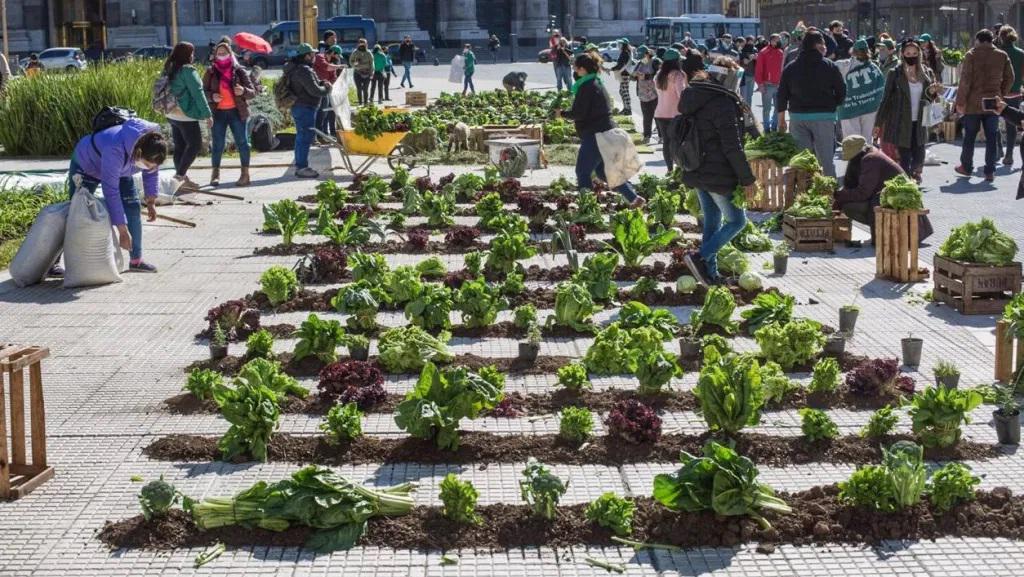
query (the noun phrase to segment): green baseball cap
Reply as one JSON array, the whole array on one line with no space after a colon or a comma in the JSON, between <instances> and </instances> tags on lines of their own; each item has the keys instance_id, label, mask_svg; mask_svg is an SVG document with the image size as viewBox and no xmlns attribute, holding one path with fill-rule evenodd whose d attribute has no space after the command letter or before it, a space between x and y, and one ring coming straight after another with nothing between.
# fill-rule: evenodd
<instances>
[{"instance_id":1,"label":"green baseball cap","mask_svg":"<svg viewBox=\"0 0 1024 577\"><path fill-rule=\"evenodd\" d=\"M335 54L341 55L342 51L341 47L337 45L334 45L329 48L329 51Z\"/></svg>"},{"instance_id":2,"label":"green baseball cap","mask_svg":"<svg viewBox=\"0 0 1024 577\"><path fill-rule=\"evenodd\" d=\"M667 62L672 61L679 60L681 56L679 51L671 48L666 50L663 54L661 58L663 62Z\"/></svg>"},{"instance_id":3,"label":"green baseball cap","mask_svg":"<svg viewBox=\"0 0 1024 577\"><path fill-rule=\"evenodd\" d=\"M629 45L630 42L629 42L628 38L622 37L624 38L620 38L619 41L622 45L623 44Z\"/></svg>"},{"instance_id":4,"label":"green baseball cap","mask_svg":"<svg viewBox=\"0 0 1024 577\"><path fill-rule=\"evenodd\" d=\"M882 45L884 45L887 49L892 50L896 49L895 48L895 42L891 39L886 39L882 41Z\"/></svg>"},{"instance_id":5,"label":"green baseball cap","mask_svg":"<svg viewBox=\"0 0 1024 577\"><path fill-rule=\"evenodd\" d=\"M649 50L647 46L646 45L642 45L637 48L637 53L640 57L641 56L645 55L648 51Z\"/></svg>"},{"instance_id":6,"label":"green baseball cap","mask_svg":"<svg viewBox=\"0 0 1024 577\"><path fill-rule=\"evenodd\" d=\"M932 39L931 35L927 33L923 33L925 34L922 34L918 37L919 41L924 42L930 42Z\"/></svg>"},{"instance_id":7,"label":"green baseball cap","mask_svg":"<svg viewBox=\"0 0 1024 577\"><path fill-rule=\"evenodd\" d=\"M869 48L868 44L865 38L862 37L855 41L853 46L853 50L856 51L867 52Z\"/></svg>"},{"instance_id":8,"label":"green baseball cap","mask_svg":"<svg viewBox=\"0 0 1024 577\"><path fill-rule=\"evenodd\" d=\"M302 43L297 47L296 52L297 56L301 56L315 52L313 48L309 43Z\"/></svg>"}]
</instances>

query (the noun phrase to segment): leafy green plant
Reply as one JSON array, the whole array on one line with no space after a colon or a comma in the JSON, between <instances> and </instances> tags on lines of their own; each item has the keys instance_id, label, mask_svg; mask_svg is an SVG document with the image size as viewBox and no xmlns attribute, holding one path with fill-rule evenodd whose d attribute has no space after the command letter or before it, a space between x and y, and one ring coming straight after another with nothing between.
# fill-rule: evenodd
<instances>
[{"instance_id":1,"label":"leafy green plant","mask_svg":"<svg viewBox=\"0 0 1024 577\"><path fill-rule=\"evenodd\" d=\"M637 360L635 374L639 383L638 394L643 395L654 395L659 393L666 384L674 377L682 376L683 372L679 366L676 357L663 349L643 351Z\"/></svg>"},{"instance_id":2,"label":"leafy green plant","mask_svg":"<svg viewBox=\"0 0 1024 577\"><path fill-rule=\"evenodd\" d=\"M841 371L839 364L834 358L828 357L817 361L813 368L811 382L808 390L813 393L818 393L827 394L835 392L839 384Z\"/></svg>"},{"instance_id":3,"label":"leafy green plant","mask_svg":"<svg viewBox=\"0 0 1024 577\"><path fill-rule=\"evenodd\" d=\"M969 413L982 403L983 397L979 392L973 390L951 389L944 387L928 387L923 391L915 394L911 402L910 415L912 419L912 430L925 447L948 447L957 443L961 436L961 424L970 422Z\"/></svg>"},{"instance_id":4,"label":"leafy green plant","mask_svg":"<svg viewBox=\"0 0 1024 577\"><path fill-rule=\"evenodd\" d=\"M537 323L537 310L535 306L531 304L524 304L514 309L513 314L513 322L516 327L521 329L525 329Z\"/></svg>"},{"instance_id":5,"label":"leafy green plant","mask_svg":"<svg viewBox=\"0 0 1024 577\"><path fill-rule=\"evenodd\" d=\"M421 207L422 196L418 188L413 185L407 185L401 189L402 202L403 206L400 210L401 214L410 216L419 214Z\"/></svg>"},{"instance_id":6,"label":"leafy green plant","mask_svg":"<svg viewBox=\"0 0 1024 577\"><path fill-rule=\"evenodd\" d=\"M715 325L720 327L730 334L735 331L736 323L730 319L736 306L735 299L727 287L721 286L714 286L708 290L702 307L691 314L690 324L694 326L694 331L699 331L702 325L707 324Z\"/></svg>"},{"instance_id":7,"label":"leafy green plant","mask_svg":"<svg viewBox=\"0 0 1024 577\"><path fill-rule=\"evenodd\" d=\"M890 512L900 510L918 503L925 488L927 473L923 463L923 448L909 441L900 441L887 448L882 448L883 456L881 465L868 465L860 468L851 475L850 479L839 483L839 498L856 506L883 512Z\"/></svg>"},{"instance_id":8,"label":"leafy green plant","mask_svg":"<svg viewBox=\"0 0 1024 577\"><path fill-rule=\"evenodd\" d=\"M601 375L633 373L636 366L636 360L632 355L633 347L631 331L622 327L619 322L613 322L597 333L593 342L585 354L584 363L590 372Z\"/></svg>"},{"instance_id":9,"label":"leafy green plant","mask_svg":"<svg viewBox=\"0 0 1024 577\"><path fill-rule=\"evenodd\" d=\"M782 324L771 324L763 326L754 333L755 339L761 350L762 356L767 360L776 362L785 370L791 370L795 365L807 362L819 354L826 338L822 333L820 323L807 319L798 319Z\"/></svg>"},{"instance_id":10,"label":"leafy green plant","mask_svg":"<svg viewBox=\"0 0 1024 577\"><path fill-rule=\"evenodd\" d=\"M873 412L865 426L860 433L860 437L873 438L880 438L889 435L894 429L898 421L899 417L892 406L885 406Z\"/></svg>"},{"instance_id":11,"label":"leafy green plant","mask_svg":"<svg viewBox=\"0 0 1024 577\"><path fill-rule=\"evenodd\" d=\"M499 290L502 295L509 296L516 296L524 293L526 289L525 282L525 274L520 270L513 270L506 274L506 278L500 285Z\"/></svg>"},{"instance_id":12,"label":"leafy green plant","mask_svg":"<svg viewBox=\"0 0 1024 577\"><path fill-rule=\"evenodd\" d=\"M318 183L316 187L316 199L321 211L325 210L331 214L337 214L340 210L344 208L349 199L349 191L333 180L325 180Z\"/></svg>"},{"instance_id":13,"label":"leafy green plant","mask_svg":"<svg viewBox=\"0 0 1024 577\"><path fill-rule=\"evenodd\" d=\"M811 408L802 408L798 411L802 419L801 426L801 430L805 438L810 442L831 439L838 437L839 433L836 423L824 412L820 410Z\"/></svg>"},{"instance_id":14,"label":"leafy green plant","mask_svg":"<svg viewBox=\"0 0 1024 577\"><path fill-rule=\"evenodd\" d=\"M485 268L489 270L508 274L518 265L516 261L532 257L536 254L536 250L530 246L528 234L524 231L513 230L507 227L499 231L491 241L486 256Z\"/></svg>"},{"instance_id":15,"label":"leafy green plant","mask_svg":"<svg viewBox=\"0 0 1024 577\"><path fill-rule=\"evenodd\" d=\"M649 295L656 293L659 289L658 282L653 278L649 276L641 276L629 290L630 298L637 299L642 299Z\"/></svg>"},{"instance_id":16,"label":"leafy green plant","mask_svg":"<svg viewBox=\"0 0 1024 577\"><path fill-rule=\"evenodd\" d=\"M614 240L614 244L604 243L606 247L616 252L622 259L624 265L630 267L639 265L643 259L652 254L659 248L667 246L679 235L676 229L663 230L652 236L648 229L645 217L640 209L627 209L618 212L611 218L611 227Z\"/></svg>"},{"instance_id":17,"label":"leafy green plant","mask_svg":"<svg viewBox=\"0 0 1024 577\"><path fill-rule=\"evenodd\" d=\"M746 355L732 355L722 356L713 347L704 350L704 361L694 393L701 403L699 411L712 431L722 431L728 434L734 434L747 426L752 426L760 422L760 412L764 402L764 395L761 383L760 369L756 360Z\"/></svg>"},{"instance_id":18,"label":"leafy green plant","mask_svg":"<svg viewBox=\"0 0 1024 577\"><path fill-rule=\"evenodd\" d=\"M487 327L494 323L499 312L508 308L508 300L501 296L500 287L488 284L482 277L471 281L466 281L455 294L454 303L456 308L461 312L463 323L469 327Z\"/></svg>"},{"instance_id":19,"label":"leafy green plant","mask_svg":"<svg viewBox=\"0 0 1024 577\"><path fill-rule=\"evenodd\" d=\"M589 225L599 229L604 229L606 225L600 203L595 192L589 189L580 190L576 198L576 208L569 213L568 217L573 224Z\"/></svg>"},{"instance_id":20,"label":"leafy green plant","mask_svg":"<svg viewBox=\"0 0 1024 577\"><path fill-rule=\"evenodd\" d=\"M362 429L361 425L362 413L355 402L333 405L318 428L326 434L329 444L339 444L350 441L362 435Z\"/></svg>"},{"instance_id":21,"label":"leafy green plant","mask_svg":"<svg viewBox=\"0 0 1024 577\"><path fill-rule=\"evenodd\" d=\"M653 224L658 224L666 228L671 227L675 222L675 215L679 210L681 202L679 195L662 188L659 188L654 194L649 196L649 200L647 206L649 207L651 219Z\"/></svg>"},{"instance_id":22,"label":"leafy green plant","mask_svg":"<svg viewBox=\"0 0 1024 577\"><path fill-rule=\"evenodd\" d=\"M580 268L573 276L572 280L585 286L595 301L609 301L616 296L617 288L613 280L613 276L619 257L615 252L604 251L587 256Z\"/></svg>"},{"instance_id":23,"label":"leafy green plant","mask_svg":"<svg viewBox=\"0 0 1024 577\"><path fill-rule=\"evenodd\" d=\"M800 388L796 383L785 374L777 363L769 361L760 366L760 375L765 399L765 403L780 403L788 396Z\"/></svg>"},{"instance_id":24,"label":"leafy green plant","mask_svg":"<svg viewBox=\"0 0 1024 577\"><path fill-rule=\"evenodd\" d=\"M770 486L758 482L758 469L751 460L739 455L734 449L709 440L703 448L703 457L697 457L684 451L681 456L682 466L675 474L660 474L655 477L653 495L654 499L671 510L692 512L709 511L725 516L748 516L758 521L763 528L770 529L770 524L762 515L767 511L783 514L793 511L782 499L775 496Z\"/></svg>"},{"instance_id":25,"label":"leafy green plant","mask_svg":"<svg viewBox=\"0 0 1024 577\"><path fill-rule=\"evenodd\" d=\"M193 369L188 375L184 389L190 393L197 399L202 401L213 398L214 390L223 385L223 376L218 372L207 369Z\"/></svg>"},{"instance_id":26,"label":"leafy green plant","mask_svg":"<svg viewBox=\"0 0 1024 577\"><path fill-rule=\"evenodd\" d=\"M481 192L485 183L485 179L479 175L471 173L465 173L456 177L451 183L451 189L456 198L461 201L469 201L475 198L479 192Z\"/></svg>"},{"instance_id":27,"label":"leafy green plant","mask_svg":"<svg viewBox=\"0 0 1024 577\"><path fill-rule=\"evenodd\" d=\"M379 204L388 193L390 188L388 183L384 179L377 175L370 175L362 184L358 197L359 201L373 209L377 208Z\"/></svg>"},{"instance_id":28,"label":"leafy green plant","mask_svg":"<svg viewBox=\"0 0 1024 577\"><path fill-rule=\"evenodd\" d=\"M581 443L591 437L593 426L593 414L587 409L583 407L568 406L561 410L559 414L559 436L568 441L576 444Z\"/></svg>"},{"instance_id":29,"label":"leafy green plant","mask_svg":"<svg viewBox=\"0 0 1024 577\"><path fill-rule=\"evenodd\" d=\"M961 374L959 369L954 363L945 361L940 361L935 367L933 372L936 377L949 377L958 376Z\"/></svg>"},{"instance_id":30,"label":"leafy green plant","mask_svg":"<svg viewBox=\"0 0 1024 577\"><path fill-rule=\"evenodd\" d=\"M304 208L291 199L285 199L268 205L263 205L264 224L262 229L266 232L280 232L282 236L282 245L290 246L295 235L307 233L309 216Z\"/></svg>"},{"instance_id":31,"label":"leafy green plant","mask_svg":"<svg viewBox=\"0 0 1024 577\"><path fill-rule=\"evenodd\" d=\"M376 289L371 288L367 281L360 281L343 287L333 298L331 304L338 312L349 315L345 322L351 330L364 331L369 331L377 328L378 324L376 318L380 305Z\"/></svg>"},{"instance_id":32,"label":"leafy green plant","mask_svg":"<svg viewBox=\"0 0 1024 577\"><path fill-rule=\"evenodd\" d=\"M299 340L296 345L294 355L296 361L301 360L309 356L316 356L321 362L328 363L338 360L336 349L345 331L337 320L322 320L315 313L311 313L294 334Z\"/></svg>"},{"instance_id":33,"label":"leafy green plant","mask_svg":"<svg viewBox=\"0 0 1024 577\"><path fill-rule=\"evenodd\" d=\"M384 256L377 253L370 253L356 252L348 256L348 260L351 267L353 281L358 282L364 280L372 286L379 286L384 282L386 273L388 273L390 269Z\"/></svg>"},{"instance_id":34,"label":"leafy green plant","mask_svg":"<svg viewBox=\"0 0 1024 577\"><path fill-rule=\"evenodd\" d=\"M484 195L481 199L477 201L475 207L476 213L480 218L478 226L483 229L492 230L496 221L506 213L503 203L500 196L497 192L491 192Z\"/></svg>"},{"instance_id":35,"label":"leafy green plant","mask_svg":"<svg viewBox=\"0 0 1024 577\"><path fill-rule=\"evenodd\" d=\"M618 496L611 492L606 492L586 507L585 512L586 520L612 530L616 535L623 536L632 534L632 524L636 506L632 501Z\"/></svg>"},{"instance_id":36,"label":"leafy green plant","mask_svg":"<svg viewBox=\"0 0 1024 577\"><path fill-rule=\"evenodd\" d=\"M404 310L406 318L414 325L422 327L429 330L434 329L442 329L450 327L450 313L454 305L453 292L445 286L434 284L425 284L422 291L418 297L406 305Z\"/></svg>"},{"instance_id":37,"label":"leafy green plant","mask_svg":"<svg viewBox=\"0 0 1024 577\"><path fill-rule=\"evenodd\" d=\"M461 480L453 473L448 473L440 483L440 499L443 505L442 512L445 517L457 523L475 525L480 525L484 520L475 510L479 494L471 482Z\"/></svg>"},{"instance_id":38,"label":"leafy green plant","mask_svg":"<svg viewBox=\"0 0 1024 577\"><path fill-rule=\"evenodd\" d=\"M298 280L294 271L284 266L275 265L267 269L261 276L260 281L262 290L269 300L272 306L276 306L286 301L297 293L299 285Z\"/></svg>"},{"instance_id":39,"label":"leafy green plant","mask_svg":"<svg viewBox=\"0 0 1024 577\"><path fill-rule=\"evenodd\" d=\"M416 326L392 328L381 334L378 341L379 359L388 372L399 373L422 369L427 362L445 363L450 361L455 357L448 348L446 343L451 337L450 333L442 331L437 337L432 336L421 328Z\"/></svg>"},{"instance_id":40,"label":"leafy green plant","mask_svg":"<svg viewBox=\"0 0 1024 577\"><path fill-rule=\"evenodd\" d=\"M880 195L880 205L885 208L900 210L918 210L923 209L923 197L919 187L913 179L904 174L899 174L885 182Z\"/></svg>"},{"instance_id":41,"label":"leafy green plant","mask_svg":"<svg viewBox=\"0 0 1024 577\"><path fill-rule=\"evenodd\" d=\"M503 397L503 386L493 376L474 373L463 367L441 370L431 362L427 362L415 387L397 407L395 413L395 423L414 437L433 440L440 449L457 450L459 441L458 430L459 421L464 418L475 419L481 411L494 408Z\"/></svg>"},{"instance_id":42,"label":"leafy green plant","mask_svg":"<svg viewBox=\"0 0 1024 577\"><path fill-rule=\"evenodd\" d=\"M444 192L438 192L426 191L422 193L420 201L420 211L427 219L427 225L434 227L450 226L454 223L455 207L455 199L450 195Z\"/></svg>"},{"instance_id":43,"label":"leafy green plant","mask_svg":"<svg viewBox=\"0 0 1024 577\"><path fill-rule=\"evenodd\" d=\"M944 512L948 511L957 504L974 500L976 487L982 479L973 475L969 466L951 461L933 473L926 489L931 502L939 511Z\"/></svg>"},{"instance_id":44,"label":"leafy green plant","mask_svg":"<svg viewBox=\"0 0 1024 577\"><path fill-rule=\"evenodd\" d=\"M144 518L148 521L158 517L162 517L184 496L161 475L159 479L150 482L141 489L138 499ZM185 497L187 504L191 504L191 500Z\"/></svg>"},{"instance_id":45,"label":"leafy green plant","mask_svg":"<svg viewBox=\"0 0 1024 577\"><path fill-rule=\"evenodd\" d=\"M984 217L979 223L968 222L952 229L950 235L939 248L938 254L955 260L981 264L1004 265L1011 263L1015 258L1018 248L1012 237L998 230L992 220Z\"/></svg>"},{"instance_id":46,"label":"leafy green plant","mask_svg":"<svg viewBox=\"0 0 1024 577\"><path fill-rule=\"evenodd\" d=\"M582 363L571 363L560 367L557 371L557 385L577 393L583 390L592 388L586 368Z\"/></svg>"},{"instance_id":47,"label":"leafy green plant","mask_svg":"<svg viewBox=\"0 0 1024 577\"><path fill-rule=\"evenodd\" d=\"M664 309L652 309L641 302L630 301L620 310L620 322L623 327L630 329L644 327L649 327L658 331L664 340L668 340L674 337L678 329L678 320L672 313Z\"/></svg>"},{"instance_id":48,"label":"leafy green plant","mask_svg":"<svg viewBox=\"0 0 1024 577\"><path fill-rule=\"evenodd\" d=\"M423 289L423 284L420 271L411 266L400 266L384 275L384 290L389 301L397 305L402 305L416 299L421 293Z\"/></svg>"},{"instance_id":49,"label":"leafy green plant","mask_svg":"<svg viewBox=\"0 0 1024 577\"><path fill-rule=\"evenodd\" d=\"M713 334L708 334L703 336L699 339L700 345L700 349L705 357L707 353L707 349L712 348L721 356L726 356L735 352L732 347L730 341L721 335Z\"/></svg>"},{"instance_id":50,"label":"leafy green plant","mask_svg":"<svg viewBox=\"0 0 1024 577\"><path fill-rule=\"evenodd\" d=\"M234 383L236 387L239 381L265 386L274 392L279 402L288 394L299 398L305 398L309 393L308 389L299 385L297 380L282 371L280 363L263 358L256 358L249 361L240 368Z\"/></svg>"},{"instance_id":51,"label":"leafy green plant","mask_svg":"<svg viewBox=\"0 0 1024 577\"><path fill-rule=\"evenodd\" d=\"M483 264L485 260L489 258L489 251L471 251L464 254L464 267L467 273L475 277L483 273Z\"/></svg>"},{"instance_id":52,"label":"leafy green plant","mask_svg":"<svg viewBox=\"0 0 1024 577\"><path fill-rule=\"evenodd\" d=\"M592 315L600 309L594 304L589 291L584 286L570 281L561 283L556 287L555 308L555 313L547 318L547 325L555 324L569 327L582 332L589 332L593 330Z\"/></svg>"},{"instance_id":53,"label":"leafy green plant","mask_svg":"<svg viewBox=\"0 0 1024 577\"><path fill-rule=\"evenodd\" d=\"M271 356L274 339L271 333L265 329L260 329L249 336L246 341L246 357L250 359L259 358L269 359Z\"/></svg>"},{"instance_id":54,"label":"leafy green plant","mask_svg":"<svg viewBox=\"0 0 1024 577\"><path fill-rule=\"evenodd\" d=\"M447 273L447 269L438 256L432 256L418 263L415 268L423 278L430 279L439 279L444 277Z\"/></svg>"},{"instance_id":55,"label":"leafy green plant","mask_svg":"<svg viewBox=\"0 0 1024 577\"><path fill-rule=\"evenodd\" d=\"M532 457L528 461L526 468L523 472L525 479L520 481L522 499L533 508L535 515L548 519L554 519L557 505L567 489L568 483L564 483L545 466Z\"/></svg>"},{"instance_id":56,"label":"leafy green plant","mask_svg":"<svg viewBox=\"0 0 1024 577\"><path fill-rule=\"evenodd\" d=\"M327 237L330 242L338 246L356 246L368 243L372 237L376 237L382 242L386 237L386 232L380 225L356 212L351 212L339 226L328 213L321 211L318 217L317 226L317 232Z\"/></svg>"},{"instance_id":57,"label":"leafy green plant","mask_svg":"<svg viewBox=\"0 0 1024 577\"><path fill-rule=\"evenodd\" d=\"M218 444L223 459L229 461L246 454L260 461L267 461L267 446L273 433L278 428L280 412L277 394L266 385L244 379L236 379L235 387L218 387L214 392L214 398L222 415L231 425Z\"/></svg>"},{"instance_id":58,"label":"leafy green plant","mask_svg":"<svg viewBox=\"0 0 1024 577\"><path fill-rule=\"evenodd\" d=\"M747 321L747 332L751 334L766 324L775 323L783 324L789 322L792 318L795 301L794 297L776 292L763 292L754 297L752 307L741 312L740 316Z\"/></svg>"}]
</instances>

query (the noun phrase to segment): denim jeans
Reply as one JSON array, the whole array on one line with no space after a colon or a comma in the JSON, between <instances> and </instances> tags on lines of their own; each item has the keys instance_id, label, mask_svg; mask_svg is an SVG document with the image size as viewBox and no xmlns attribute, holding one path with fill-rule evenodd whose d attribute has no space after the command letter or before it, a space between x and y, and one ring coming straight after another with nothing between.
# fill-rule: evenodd
<instances>
[{"instance_id":1,"label":"denim jeans","mask_svg":"<svg viewBox=\"0 0 1024 577\"><path fill-rule=\"evenodd\" d=\"M655 118L655 122L657 127L662 147L662 155L668 172L672 172L674 165L672 153L673 140L672 142L670 127L673 119Z\"/></svg>"},{"instance_id":2,"label":"denim jeans","mask_svg":"<svg viewBox=\"0 0 1024 577\"><path fill-rule=\"evenodd\" d=\"M984 173L988 175L994 173L997 159L997 140L999 117L994 114L968 114L963 117L963 126L964 130L960 163L969 172L973 170L975 142L979 128L983 128L985 133L985 162Z\"/></svg>"},{"instance_id":3,"label":"denim jeans","mask_svg":"<svg viewBox=\"0 0 1024 577\"><path fill-rule=\"evenodd\" d=\"M562 91L564 85L564 90L569 90L573 83L571 66L567 65L561 65L555 64L554 68L557 90Z\"/></svg>"},{"instance_id":4,"label":"denim jeans","mask_svg":"<svg viewBox=\"0 0 1024 577\"><path fill-rule=\"evenodd\" d=\"M219 168L225 147L227 130L230 129L239 154L242 167L248 167L250 163L250 150L246 130L246 122L242 120L238 110L233 108L228 110L213 109L213 124L211 130L211 165L215 168Z\"/></svg>"},{"instance_id":5,"label":"denim jeans","mask_svg":"<svg viewBox=\"0 0 1024 577\"><path fill-rule=\"evenodd\" d=\"M468 89L475 95L475 87L473 83L472 76L473 78L473 73L465 73L464 76L464 80L463 95Z\"/></svg>"},{"instance_id":6,"label":"denim jeans","mask_svg":"<svg viewBox=\"0 0 1024 577\"><path fill-rule=\"evenodd\" d=\"M831 120L791 120L790 125L790 131L801 149L808 149L812 151L821 165L826 176L836 177L834 158L836 139L835 134L836 122Z\"/></svg>"},{"instance_id":7,"label":"denim jeans","mask_svg":"<svg viewBox=\"0 0 1024 577\"><path fill-rule=\"evenodd\" d=\"M737 235L744 227L746 223L745 210L732 204L731 196L706 192L698 189L697 193L703 216L703 225L702 242L699 254L704 261L709 275L713 278L719 277L717 263L717 253Z\"/></svg>"},{"instance_id":8,"label":"denim jeans","mask_svg":"<svg viewBox=\"0 0 1024 577\"><path fill-rule=\"evenodd\" d=\"M749 79L748 81L740 86L740 94L742 99L748 106L752 106L753 95L754 89L754 83L753 79Z\"/></svg>"},{"instance_id":9,"label":"denim jeans","mask_svg":"<svg viewBox=\"0 0 1024 577\"><path fill-rule=\"evenodd\" d=\"M1017 143L1017 133L1018 131L1017 124L1005 118L1005 124L1006 140L1005 159L1009 160L1011 165L1013 158L1013 150ZM1023 99L1020 95L1015 97L1006 97L1004 99L1008 107L1019 108Z\"/></svg>"},{"instance_id":10,"label":"denim jeans","mask_svg":"<svg viewBox=\"0 0 1024 577\"><path fill-rule=\"evenodd\" d=\"M120 199L126 219L126 225L132 238L132 246L130 252L130 259L134 262L140 261L142 257L142 232L141 205L133 177L120 177L119 182ZM67 185L68 196L69 200L76 191L74 176L78 175L82 176L81 186L94 194L100 185L100 180L85 173L72 156L69 168L69 173Z\"/></svg>"},{"instance_id":11,"label":"denim jeans","mask_svg":"<svg viewBox=\"0 0 1024 577\"><path fill-rule=\"evenodd\" d=\"M762 87L761 97L762 103L762 118L763 128L765 132L777 130L777 120L776 97L778 90L778 84L764 84Z\"/></svg>"},{"instance_id":12,"label":"denim jeans","mask_svg":"<svg viewBox=\"0 0 1024 577\"><path fill-rule=\"evenodd\" d=\"M412 62L403 62L404 72L401 81L401 85L404 86L408 82L410 89L412 86L411 74Z\"/></svg>"},{"instance_id":13,"label":"denim jeans","mask_svg":"<svg viewBox=\"0 0 1024 577\"><path fill-rule=\"evenodd\" d=\"M295 124L296 130L294 153L294 160L296 168L301 169L309 166L308 159L310 147L312 143L314 135L313 131L316 115L316 108L311 106L296 105L291 108L291 114Z\"/></svg>"},{"instance_id":14,"label":"denim jeans","mask_svg":"<svg viewBox=\"0 0 1024 577\"><path fill-rule=\"evenodd\" d=\"M595 135L591 133L580 135L581 145L578 152L575 170L579 189L593 189L591 175L596 172L599 179L606 180L602 159ZM637 195L631 183L626 182L615 188L626 200L631 202L636 199Z\"/></svg>"}]
</instances>

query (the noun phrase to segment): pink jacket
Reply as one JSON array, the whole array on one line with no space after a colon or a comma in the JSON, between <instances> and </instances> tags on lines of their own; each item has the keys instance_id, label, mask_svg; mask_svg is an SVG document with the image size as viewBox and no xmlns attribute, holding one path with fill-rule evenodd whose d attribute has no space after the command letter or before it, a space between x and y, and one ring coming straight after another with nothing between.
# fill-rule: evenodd
<instances>
[{"instance_id":1,"label":"pink jacket","mask_svg":"<svg viewBox=\"0 0 1024 577\"><path fill-rule=\"evenodd\" d=\"M756 60L755 75L755 80L758 85L769 84L773 84L777 85L780 83L783 66L784 55L782 50L769 46L761 50Z\"/></svg>"},{"instance_id":2,"label":"pink jacket","mask_svg":"<svg viewBox=\"0 0 1024 577\"><path fill-rule=\"evenodd\" d=\"M678 71L674 71L669 74L666 89L663 90L656 85L656 89L658 96L657 106L653 117L663 119L671 119L678 115L678 106L681 93L687 86L687 81L685 73Z\"/></svg>"}]
</instances>

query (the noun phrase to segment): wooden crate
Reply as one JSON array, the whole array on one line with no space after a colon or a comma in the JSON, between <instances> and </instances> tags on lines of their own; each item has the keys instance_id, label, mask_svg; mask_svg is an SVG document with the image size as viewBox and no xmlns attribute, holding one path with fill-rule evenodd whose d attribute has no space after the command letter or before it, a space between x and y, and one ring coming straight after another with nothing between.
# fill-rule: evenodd
<instances>
[{"instance_id":1,"label":"wooden crate","mask_svg":"<svg viewBox=\"0 0 1024 577\"><path fill-rule=\"evenodd\" d=\"M49 356L49 349L31 346L0 345L0 499L17 499L26 495L53 476L55 470L47 464L46 447L45 414L42 384L41 360ZM27 439L25 417L26 412L24 378L25 369L29 374L29 402L28 406L31 423L31 463L27 461L26 450ZM7 425L8 403L10 407L10 426ZM8 448L8 433L10 437L10 445ZM5 386L4 374L7 382Z\"/></svg>"},{"instance_id":2,"label":"wooden crate","mask_svg":"<svg viewBox=\"0 0 1024 577\"><path fill-rule=\"evenodd\" d=\"M783 169L776 161L771 159L762 158L750 160L750 165L758 186L756 194L747 193L746 204L748 210L770 212L777 212L789 207L792 203L792 197L787 197Z\"/></svg>"},{"instance_id":3,"label":"wooden crate","mask_svg":"<svg viewBox=\"0 0 1024 577\"><path fill-rule=\"evenodd\" d=\"M1009 321L999 320L996 325L995 364L994 379L1002 383L1008 383L1012 380L1014 373L1024 367L1024 340L1018 339L1010 333L1010 325Z\"/></svg>"},{"instance_id":4,"label":"wooden crate","mask_svg":"<svg viewBox=\"0 0 1024 577\"><path fill-rule=\"evenodd\" d=\"M838 211L833 211L833 241L846 243L852 241L852 223L850 218Z\"/></svg>"},{"instance_id":5,"label":"wooden crate","mask_svg":"<svg viewBox=\"0 0 1024 577\"><path fill-rule=\"evenodd\" d=\"M783 170L784 176L784 185L786 189L789 202L788 208L797 196L806 192L809 190L813 179L813 173L802 169L787 167Z\"/></svg>"},{"instance_id":6,"label":"wooden crate","mask_svg":"<svg viewBox=\"0 0 1024 577\"><path fill-rule=\"evenodd\" d=\"M800 218L789 215L784 215L783 222L783 231L785 239L795 252L832 251L834 246L834 227L833 218Z\"/></svg>"},{"instance_id":7,"label":"wooden crate","mask_svg":"<svg viewBox=\"0 0 1024 577\"><path fill-rule=\"evenodd\" d=\"M506 137L517 137L522 138L535 139L543 143L543 130L542 125L485 125L481 126L475 126L470 128L470 149L482 152L489 152L485 141Z\"/></svg>"},{"instance_id":8,"label":"wooden crate","mask_svg":"<svg viewBox=\"0 0 1024 577\"><path fill-rule=\"evenodd\" d=\"M934 277L933 298L954 308L962 314L989 314L1000 313L1013 296L1019 292L1021 287L1021 263L1017 262L1002 266L997 266L959 262L937 254L934 258Z\"/></svg>"},{"instance_id":9,"label":"wooden crate","mask_svg":"<svg viewBox=\"0 0 1024 577\"><path fill-rule=\"evenodd\" d=\"M928 276L928 269L919 267L918 257L919 235L918 227L920 214L927 214L929 210L896 210L887 208L875 207L876 277L901 282L919 282Z\"/></svg>"},{"instance_id":10,"label":"wooden crate","mask_svg":"<svg viewBox=\"0 0 1024 577\"><path fill-rule=\"evenodd\" d=\"M420 91L410 91L406 93L406 97L405 104L408 106L412 106L423 107L427 105L427 93Z\"/></svg>"}]
</instances>

